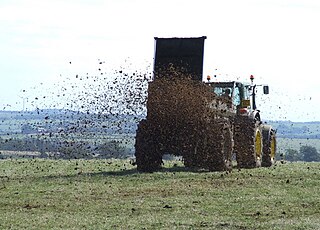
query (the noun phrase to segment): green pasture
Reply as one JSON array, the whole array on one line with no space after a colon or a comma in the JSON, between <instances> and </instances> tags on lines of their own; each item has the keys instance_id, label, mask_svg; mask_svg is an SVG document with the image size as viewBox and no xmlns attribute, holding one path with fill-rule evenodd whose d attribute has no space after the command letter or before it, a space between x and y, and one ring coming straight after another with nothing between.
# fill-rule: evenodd
<instances>
[{"instance_id":1,"label":"green pasture","mask_svg":"<svg viewBox=\"0 0 320 230\"><path fill-rule=\"evenodd\" d=\"M186 170L180 162L166 161L164 167L161 171L150 174L137 172L135 167L127 160L55 160L33 159L8 159L0 161L0 229L282 229L320 229L320 163L278 163L270 168L244 169L240 170L234 169L231 173L221 172L202 172Z\"/></svg>"}]
</instances>

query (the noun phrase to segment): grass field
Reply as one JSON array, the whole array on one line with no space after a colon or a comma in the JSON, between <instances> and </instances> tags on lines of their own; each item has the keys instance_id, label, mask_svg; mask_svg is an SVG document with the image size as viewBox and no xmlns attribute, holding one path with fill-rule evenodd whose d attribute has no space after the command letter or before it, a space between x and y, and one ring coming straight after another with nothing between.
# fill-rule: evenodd
<instances>
[{"instance_id":1,"label":"grass field","mask_svg":"<svg viewBox=\"0 0 320 230\"><path fill-rule=\"evenodd\" d=\"M220 172L196 172L185 170L179 162L166 162L165 167L162 171L150 174L141 174L126 160L54 160L32 159L8 159L0 161L0 229L320 229L320 163L295 163L279 164L270 168L260 168L249 170L234 170L230 173Z\"/></svg>"}]
</instances>

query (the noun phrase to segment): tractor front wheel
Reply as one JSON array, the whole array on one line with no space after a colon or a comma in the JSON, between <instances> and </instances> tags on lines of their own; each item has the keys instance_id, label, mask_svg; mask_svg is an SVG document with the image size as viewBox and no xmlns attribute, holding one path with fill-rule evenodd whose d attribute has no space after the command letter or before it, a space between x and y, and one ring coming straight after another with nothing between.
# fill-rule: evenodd
<instances>
[{"instance_id":1,"label":"tractor front wheel","mask_svg":"<svg viewBox=\"0 0 320 230\"><path fill-rule=\"evenodd\" d=\"M263 147L262 166L264 167L268 167L272 166L275 160L276 154L276 131L269 126L266 125L262 127L263 137Z\"/></svg>"}]
</instances>

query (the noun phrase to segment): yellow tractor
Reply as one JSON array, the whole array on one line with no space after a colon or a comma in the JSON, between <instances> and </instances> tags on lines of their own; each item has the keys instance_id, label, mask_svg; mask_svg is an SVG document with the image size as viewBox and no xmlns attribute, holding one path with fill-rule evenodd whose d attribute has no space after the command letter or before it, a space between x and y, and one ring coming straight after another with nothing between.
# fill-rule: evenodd
<instances>
[{"instance_id":1,"label":"yellow tractor","mask_svg":"<svg viewBox=\"0 0 320 230\"><path fill-rule=\"evenodd\" d=\"M170 154L177 156L182 156L185 166L216 171L231 170L234 157L239 168L252 168L262 166L268 167L272 165L275 159L276 151L276 131L269 125L262 123L260 113L256 106L256 92L259 86L254 84L254 77L251 75L249 84L235 81L227 82L212 82L209 75L204 83L203 79L203 58L205 37L193 37L191 38L155 38L154 79L148 86L147 117L139 123L136 135L135 152L137 169L142 172L151 172L161 168L163 155ZM269 93L269 87L266 85L262 86L264 95Z\"/></svg>"}]
</instances>

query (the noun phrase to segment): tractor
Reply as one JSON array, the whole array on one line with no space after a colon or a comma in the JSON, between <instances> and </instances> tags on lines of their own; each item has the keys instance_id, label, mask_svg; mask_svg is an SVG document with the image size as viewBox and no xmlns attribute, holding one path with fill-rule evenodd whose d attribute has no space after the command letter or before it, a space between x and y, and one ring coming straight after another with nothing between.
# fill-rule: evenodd
<instances>
[{"instance_id":1,"label":"tractor","mask_svg":"<svg viewBox=\"0 0 320 230\"><path fill-rule=\"evenodd\" d=\"M136 134L135 151L137 169L141 172L151 172L161 169L162 159L165 154L169 154L182 157L185 167L202 169L212 171L231 171L235 161L238 168L253 168L261 166L269 167L274 163L276 154L276 131L269 125L261 121L260 112L257 108L256 103L257 89L262 87L264 95L269 93L269 86L254 84L254 76L250 76L251 83L245 83L236 81L226 82L212 82L210 76L203 82L203 61L205 36L201 37L181 38L155 38L154 79L148 83L147 117L139 122Z\"/></svg>"}]
</instances>

